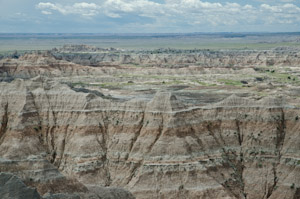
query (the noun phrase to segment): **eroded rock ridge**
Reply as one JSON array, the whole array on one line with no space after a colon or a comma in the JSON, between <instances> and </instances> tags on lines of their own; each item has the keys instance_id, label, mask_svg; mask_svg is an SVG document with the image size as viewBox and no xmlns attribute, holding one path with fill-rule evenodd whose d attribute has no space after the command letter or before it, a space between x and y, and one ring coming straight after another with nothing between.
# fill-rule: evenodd
<instances>
[{"instance_id":1,"label":"eroded rock ridge","mask_svg":"<svg viewBox=\"0 0 300 199\"><path fill-rule=\"evenodd\" d=\"M218 198L246 198L295 199L300 197L300 156L300 112L299 107L297 69L299 58L293 56L293 61L285 55L283 60L290 60L290 70L295 72L283 77L283 66L276 60L273 67L253 65L244 66L242 62L235 62L242 67L222 69L214 67L210 70L204 67L190 65L180 70L155 67L140 68L126 65L95 67L85 66L80 63L73 63L64 58L60 59L51 54L27 54L17 59L1 59L0 70L3 77L13 77L0 83L0 172L8 172L19 177L26 186L35 188L38 194L44 198ZM233 76L250 79L236 79L233 83L226 80ZM133 71L131 77L127 71ZM253 76L245 77L250 72ZM216 77L209 82L210 77Z\"/></svg>"}]
</instances>

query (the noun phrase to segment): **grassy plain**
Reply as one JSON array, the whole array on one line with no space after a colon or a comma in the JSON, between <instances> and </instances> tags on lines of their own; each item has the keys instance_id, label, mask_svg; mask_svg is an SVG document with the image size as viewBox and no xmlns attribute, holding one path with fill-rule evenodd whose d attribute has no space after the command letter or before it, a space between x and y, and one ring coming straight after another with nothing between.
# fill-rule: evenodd
<instances>
[{"instance_id":1,"label":"grassy plain","mask_svg":"<svg viewBox=\"0 0 300 199\"><path fill-rule=\"evenodd\" d=\"M84 44L104 48L115 47L130 50L153 49L163 48L186 49L209 49L216 50L223 49L252 50L257 49L261 50L274 48L280 46L291 46L300 47L300 40L299 42L300 33L194 33L190 34L129 34L125 35L101 34L0 34L0 53L3 54L12 52L16 50L22 52L22 51L41 50L49 50L55 47L61 47L66 44Z\"/></svg>"}]
</instances>

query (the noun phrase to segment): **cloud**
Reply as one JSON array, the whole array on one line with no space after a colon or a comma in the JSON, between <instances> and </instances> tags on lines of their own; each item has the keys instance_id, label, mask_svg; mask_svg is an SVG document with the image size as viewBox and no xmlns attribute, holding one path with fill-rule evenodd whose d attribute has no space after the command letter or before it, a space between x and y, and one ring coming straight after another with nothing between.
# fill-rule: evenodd
<instances>
[{"instance_id":1,"label":"cloud","mask_svg":"<svg viewBox=\"0 0 300 199\"><path fill-rule=\"evenodd\" d=\"M299 23L300 21L300 8L293 4L287 3L287 4L271 6L267 4L263 4L259 7L262 8L259 10L263 13L265 13L265 18L263 18L263 21L267 24L288 24Z\"/></svg>"},{"instance_id":2,"label":"cloud","mask_svg":"<svg viewBox=\"0 0 300 199\"><path fill-rule=\"evenodd\" d=\"M52 12L44 10L40 11L43 13L41 14L47 15L51 15L52 13Z\"/></svg>"},{"instance_id":3,"label":"cloud","mask_svg":"<svg viewBox=\"0 0 300 199\"><path fill-rule=\"evenodd\" d=\"M291 2L295 2L295 0L280 0L280 2L288 3Z\"/></svg>"},{"instance_id":4,"label":"cloud","mask_svg":"<svg viewBox=\"0 0 300 199\"><path fill-rule=\"evenodd\" d=\"M101 6L102 9L107 16L112 17L121 17L121 15L128 14L132 14L141 16L146 17L157 17L157 15L165 14L163 13L163 5L161 4L146 0L136 0L132 1L120 0L106 0Z\"/></svg>"},{"instance_id":5,"label":"cloud","mask_svg":"<svg viewBox=\"0 0 300 199\"><path fill-rule=\"evenodd\" d=\"M258 2L271 3L289 3L297 1L295 0L254 0Z\"/></svg>"},{"instance_id":6,"label":"cloud","mask_svg":"<svg viewBox=\"0 0 300 199\"><path fill-rule=\"evenodd\" d=\"M129 16L138 17L145 17L153 19L157 25L169 25L184 24L192 26L206 25L219 26L231 26L240 24L245 25L245 24L252 25L261 22L265 24L269 24L284 23L291 24L300 22L300 8L291 3L280 3L275 5L264 3L258 6L255 6L247 4L229 3L208 2L200 0L166 0L162 3L159 3L148 0L104 0L97 3L92 3L82 2L69 5L64 5L56 3L42 2L36 5L37 9L41 10L42 14L48 15L54 12L58 12L64 15L78 15L85 17L92 18L98 16L105 16L111 18L125 18ZM291 2L294 0L278 0L282 2Z\"/></svg>"},{"instance_id":7,"label":"cloud","mask_svg":"<svg viewBox=\"0 0 300 199\"><path fill-rule=\"evenodd\" d=\"M85 3L87 2L76 3L70 6L68 5L64 6L60 4L54 4L49 2L43 3L45 2L40 2L37 6L36 4L36 8L42 10L43 15L44 14L47 13L51 13L52 14L51 10L53 11L57 11L62 14L64 15L75 14L83 16L87 16L89 17L97 15L99 12L99 8L101 7L93 3Z\"/></svg>"}]
</instances>

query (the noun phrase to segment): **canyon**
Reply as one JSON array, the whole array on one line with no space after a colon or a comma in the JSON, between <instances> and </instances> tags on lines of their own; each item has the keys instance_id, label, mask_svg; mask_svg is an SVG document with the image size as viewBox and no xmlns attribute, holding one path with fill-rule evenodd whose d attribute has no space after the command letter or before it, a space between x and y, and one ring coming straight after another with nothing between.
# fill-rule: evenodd
<instances>
[{"instance_id":1,"label":"canyon","mask_svg":"<svg viewBox=\"0 0 300 199\"><path fill-rule=\"evenodd\" d=\"M279 47L268 50L184 50L168 49L146 50L125 50L113 48L99 48L83 45L68 45L47 51L34 52L5 56L0 59L0 193L11 199L7 190L21 190L27 198L43 198L47 199L80 198L86 199L107 198L167 198L268 199L300 199L300 67L300 50L295 47Z\"/></svg>"}]
</instances>

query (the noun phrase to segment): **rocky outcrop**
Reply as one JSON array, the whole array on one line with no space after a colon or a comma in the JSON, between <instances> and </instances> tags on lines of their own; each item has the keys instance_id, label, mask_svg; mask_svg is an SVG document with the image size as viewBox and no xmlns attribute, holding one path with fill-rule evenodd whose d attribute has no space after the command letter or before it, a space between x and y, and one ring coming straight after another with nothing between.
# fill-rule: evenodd
<instances>
[{"instance_id":1,"label":"rocky outcrop","mask_svg":"<svg viewBox=\"0 0 300 199\"><path fill-rule=\"evenodd\" d=\"M40 195L38 193L35 189L27 187L19 178L11 174L7 173L0 173L0 195L2 199L41 199Z\"/></svg>"},{"instance_id":2,"label":"rocky outcrop","mask_svg":"<svg viewBox=\"0 0 300 199\"><path fill-rule=\"evenodd\" d=\"M115 62L109 60L109 64L105 64L101 67L91 67L89 62L85 63L81 63L81 65L57 58L49 52L38 52L36 53L32 53L26 54L17 59L8 58L0 60L0 81L4 81L9 82L16 78L27 79L39 76L51 78L66 77L66 79L70 79L69 77L89 76L93 77L97 76L120 76L128 73L134 75L138 76L142 75L146 76L161 75L189 75L210 74L217 73L232 74L236 73L236 69L232 68L225 68L221 67L211 68L194 66L186 67L178 69L162 68L159 63L154 64L155 67L129 67L122 62L121 65L114 65L120 62L113 63ZM255 72L253 67L244 67L240 69L240 73L246 74ZM85 59L81 56L77 58L83 62ZM90 55L85 52L86 57ZM74 60L70 60L75 62Z\"/></svg>"},{"instance_id":3,"label":"rocky outcrop","mask_svg":"<svg viewBox=\"0 0 300 199\"><path fill-rule=\"evenodd\" d=\"M51 51L58 52L62 52L66 53L75 52L100 52L107 51L105 52L117 51L117 49L113 48L102 48L86 45L64 45L63 47L59 49L55 48Z\"/></svg>"},{"instance_id":4,"label":"rocky outcrop","mask_svg":"<svg viewBox=\"0 0 300 199\"><path fill-rule=\"evenodd\" d=\"M20 57L0 60L1 81L0 90L0 172L8 172L19 177L26 189L34 188L41 197L49 199L64 198L182 198L213 198L282 199L299 198L300 180L299 170L300 166L299 107L297 70L298 56L285 56L291 51L284 49L271 51L279 53L274 68L257 68L251 65L260 64L266 62L253 62L243 65L250 57L239 56L246 52L231 54L242 67L211 67L215 64L225 63L218 58L230 52L208 53L211 61L208 67L196 66L191 61L189 66L178 69L161 68L158 56L168 55L152 55L140 63L150 63L152 58L157 61L156 67L127 66L131 59L139 54L124 56L118 54L116 59L112 60L114 51L105 55L110 65L99 67L85 66L67 61L51 52L26 54ZM83 47L94 52L83 56L97 56L99 49L90 49ZM288 68L279 66L287 59L292 60ZM174 63L188 63L174 60L175 53L164 61L170 60ZM247 84L241 82L237 77L247 78ZM74 51L64 55L61 51L61 56L73 56ZM176 58L184 60L185 54ZM87 60L79 55L78 60ZM2 182L7 185L8 179ZM111 66L117 63L123 64Z\"/></svg>"},{"instance_id":5,"label":"rocky outcrop","mask_svg":"<svg viewBox=\"0 0 300 199\"><path fill-rule=\"evenodd\" d=\"M26 54L22 56L18 59L7 58L7 59L0 60L0 77L5 78L19 78L26 79L40 75L43 75L49 77L61 76L84 75L92 74L94 70L90 67L85 67L71 63L66 61L58 60L49 53L32 53Z\"/></svg>"},{"instance_id":6,"label":"rocky outcrop","mask_svg":"<svg viewBox=\"0 0 300 199\"><path fill-rule=\"evenodd\" d=\"M124 187L129 190L138 198L274 198L292 198L297 196L299 187L299 132L300 124L297 118L300 113L298 109L287 104L278 103L275 99L263 99L258 101L232 96L219 103L201 107L188 107L170 93L157 93L151 101L135 100L124 102L115 102L89 93L77 92L64 85L37 78L30 81L16 80L10 83L1 83L1 118L0 168L1 172L11 172L21 177L25 183L36 188L40 194L49 197L48 192L55 196L64 193L74 194L74 192L89 193L87 185Z\"/></svg>"},{"instance_id":7,"label":"rocky outcrop","mask_svg":"<svg viewBox=\"0 0 300 199\"><path fill-rule=\"evenodd\" d=\"M151 66L157 66L171 68L177 68L186 67L190 65L195 65L205 67L234 67L257 66L263 65L267 66L280 65L295 66L299 65L299 49L295 48L277 48L270 50L221 50L217 51L207 50L201 50L197 49L193 50L159 49L150 51L145 50L135 51L125 51L114 49L110 50L106 49L98 49L94 47L87 48L86 46L66 46L60 49L51 50L51 52L57 59L61 59L82 65L97 66L117 65L124 64L142 65ZM91 51L92 48L94 53L85 53Z\"/></svg>"}]
</instances>

